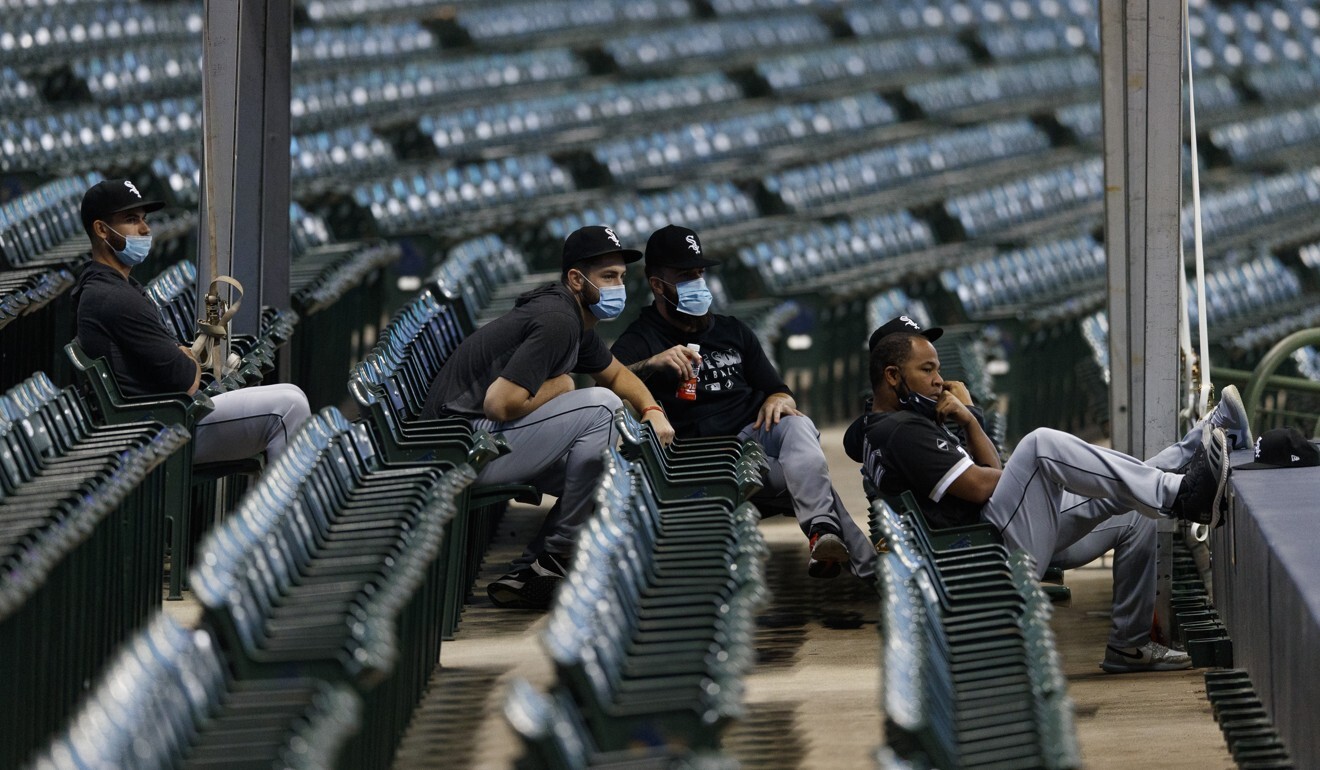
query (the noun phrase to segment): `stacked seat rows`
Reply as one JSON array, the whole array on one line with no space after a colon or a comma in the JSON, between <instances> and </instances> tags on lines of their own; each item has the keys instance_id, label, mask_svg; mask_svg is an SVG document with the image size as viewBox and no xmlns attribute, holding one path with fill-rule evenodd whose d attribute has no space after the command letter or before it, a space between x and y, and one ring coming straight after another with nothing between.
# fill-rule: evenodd
<instances>
[{"instance_id":1,"label":"stacked seat rows","mask_svg":"<svg viewBox=\"0 0 1320 770\"><path fill-rule=\"evenodd\" d=\"M906 192L918 181L942 173L1044 152L1050 148L1050 138L1026 118L985 123L951 131L931 134L806 165L794 166L763 177L762 184L768 192L777 196L790 210L806 212L901 187Z\"/></svg>"},{"instance_id":2,"label":"stacked seat rows","mask_svg":"<svg viewBox=\"0 0 1320 770\"><path fill-rule=\"evenodd\" d=\"M1106 273L1105 248L1088 235L1051 241L999 253L987 259L944 271L939 276L945 289L957 297L966 316L971 319L984 320L1027 309L1083 298L1095 290L1102 288Z\"/></svg>"},{"instance_id":3,"label":"stacked seat rows","mask_svg":"<svg viewBox=\"0 0 1320 770\"><path fill-rule=\"evenodd\" d=\"M617 30L639 25L666 24L690 18L694 12L691 3L687 0L587 0L572 3L552 4L525 2L459 8L453 23L477 46L514 42L530 38L542 39L564 33L590 31L604 26Z\"/></svg>"},{"instance_id":4,"label":"stacked seat rows","mask_svg":"<svg viewBox=\"0 0 1320 770\"><path fill-rule=\"evenodd\" d=\"M185 628L162 612L138 635L124 645L84 705L67 727L33 764L42 770L80 770L87 767L136 766L223 768L267 768L273 765L301 770L332 767L346 740L359 728L363 705L350 686L294 676L259 680L233 680L228 661L211 630Z\"/></svg>"},{"instance_id":5,"label":"stacked seat rows","mask_svg":"<svg viewBox=\"0 0 1320 770\"><path fill-rule=\"evenodd\" d=\"M128 4L67 4L38 8L29 7L6 11L6 26L0 33L0 65L37 66L53 61L65 61L90 52L113 51L139 42L154 43L201 37L203 13L200 4L186 3L162 6L132 3Z\"/></svg>"},{"instance_id":6,"label":"stacked seat rows","mask_svg":"<svg viewBox=\"0 0 1320 770\"><path fill-rule=\"evenodd\" d=\"M1094 214L1098 218L1099 204L1103 202L1104 182L1103 159L1094 158L1005 181L977 191L950 197L943 204L944 211L958 223L968 238L978 238L1059 215Z\"/></svg>"},{"instance_id":7,"label":"stacked seat rows","mask_svg":"<svg viewBox=\"0 0 1320 770\"><path fill-rule=\"evenodd\" d=\"M816 144L845 139L894 123L897 119L896 111L882 98L874 95L858 95L807 104L777 107L769 110L717 120L692 123L673 130L598 143L592 150L593 159L607 170L611 181L620 184L665 174L676 174L693 167L727 159L751 160L777 147L789 147L801 142Z\"/></svg>"},{"instance_id":8,"label":"stacked seat rows","mask_svg":"<svg viewBox=\"0 0 1320 770\"><path fill-rule=\"evenodd\" d=\"M914 78L929 77L944 71L967 66L971 63L971 54L954 36L929 35L874 42L835 43L812 50L758 58L753 69L775 95L789 95L813 92L821 89L877 87Z\"/></svg>"},{"instance_id":9,"label":"stacked seat rows","mask_svg":"<svg viewBox=\"0 0 1320 770\"><path fill-rule=\"evenodd\" d=\"M768 49L784 49L824 43L831 39L830 29L816 16L805 12L763 18L718 20L651 30L646 32L605 39L602 49L623 72L670 70L686 62L701 63L712 60L744 56Z\"/></svg>"},{"instance_id":10,"label":"stacked seat rows","mask_svg":"<svg viewBox=\"0 0 1320 770\"><path fill-rule=\"evenodd\" d=\"M489 146L517 145L555 136L567 131L665 118L674 111L694 110L735 101L742 97L742 89L722 73L708 72L695 75L637 82L607 83L550 95L535 95L502 102L477 104L457 110L423 115L418 122L418 131L429 138L436 152L443 156L460 156Z\"/></svg>"},{"instance_id":11,"label":"stacked seat rows","mask_svg":"<svg viewBox=\"0 0 1320 770\"><path fill-rule=\"evenodd\" d=\"M542 639L555 666L556 682L550 695L562 713L551 734L514 719L535 766L566 767L564 754L576 753L586 766L607 766L719 749L722 731L741 714L742 678L752 665L755 612L765 599L763 570L767 549L757 527L758 512L746 499L761 487L765 459L755 444L723 439L680 442L662 448L649 430L622 410L615 418L633 462L611 449L596 494L596 511L579 535L573 569L560 587ZM515 687L506 713L517 714L519 700L528 698Z\"/></svg>"},{"instance_id":12,"label":"stacked seat rows","mask_svg":"<svg viewBox=\"0 0 1320 770\"><path fill-rule=\"evenodd\" d=\"M293 130L299 133L353 121L386 115L397 109L420 109L448 104L460 99L488 98L491 89L531 87L571 81L587 74L585 64L567 49L543 49L532 52L487 55L462 59L381 64L368 69L325 75L293 83L290 108Z\"/></svg>"},{"instance_id":13,"label":"stacked seat rows","mask_svg":"<svg viewBox=\"0 0 1320 770\"><path fill-rule=\"evenodd\" d=\"M664 191L649 193L624 193L612 195L598 203L549 217L542 224L548 249L556 246L573 231L590 224L611 223L618 237L640 242L654 231L670 223L680 223L703 234L720 228L754 221L761 215L756 203L750 195L729 181L703 181L677 185Z\"/></svg>"},{"instance_id":14,"label":"stacked seat rows","mask_svg":"<svg viewBox=\"0 0 1320 770\"><path fill-rule=\"evenodd\" d=\"M1100 85L1100 68L1094 56L1084 55L1074 57L1045 59L1020 63L997 64L956 75L913 85L904 89L904 95L929 116L951 115L976 110L1013 108L1015 103L1051 99L1056 102L1073 101L1078 91L1096 91Z\"/></svg>"},{"instance_id":15,"label":"stacked seat rows","mask_svg":"<svg viewBox=\"0 0 1320 770\"><path fill-rule=\"evenodd\" d=\"M872 523L891 548L881 556L883 659L882 707L886 716L886 744L899 761L911 767L963 767L1076 768L1081 766L1071 704L1049 622L1051 606L1038 585L1034 561L1024 552L1009 553L988 525L929 531L910 496L896 510L880 498L872 503Z\"/></svg>"},{"instance_id":16,"label":"stacked seat rows","mask_svg":"<svg viewBox=\"0 0 1320 770\"><path fill-rule=\"evenodd\" d=\"M441 295L457 297L466 316L465 325L469 328L477 328L483 318L490 315L488 309L497 298L514 294L507 286L522 286L528 275L528 266L525 254L496 235L488 235L462 242L450 249L430 279Z\"/></svg>"},{"instance_id":17,"label":"stacked seat rows","mask_svg":"<svg viewBox=\"0 0 1320 770\"><path fill-rule=\"evenodd\" d=\"M102 681L90 704L50 751L58 766L78 766L59 757L77 752L94 766L121 766L138 752L160 752L145 764L229 766L269 766L275 759L309 766L388 767L396 743L440 654L439 616L447 577L443 546L452 521L460 514L477 468L500 453L489 437L464 463L444 473L434 467L391 467L381 462L366 426L347 422L332 406L310 418L291 440L287 450L221 526L209 536L190 581L203 608L201 631L188 638L162 621L140 637ZM158 673L156 682L117 679L124 671L143 666L186 667L200 679L181 690ZM97 705L127 698L142 707L110 715L103 740L88 742L80 727L97 718ZM185 696L189 704L159 725L152 724L166 705ZM137 746L131 738L154 733L158 739ZM304 745L313 734L323 739L315 746ZM144 644L158 649L144 656ZM159 650L162 641L176 650Z\"/></svg>"},{"instance_id":18,"label":"stacked seat rows","mask_svg":"<svg viewBox=\"0 0 1320 770\"><path fill-rule=\"evenodd\" d=\"M935 237L928 224L905 209L868 216L860 216L799 230L780 238L757 242L739 250L738 255L741 263L759 274L764 285L773 291L798 291L808 286L836 282L839 274L850 269L875 270L887 259L935 245Z\"/></svg>"},{"instance_id":19,"label":"stacked seat rows","mask_svg":"<svg viewBox=\"0 0 1320 770\"><path fill-rule=\"evenodd\" d=\"M184 429L147 420L106 427L93 421L89 407L71 388L59 389L40 371L0 395L0 575L0 673L6 683L0 698L8 720L5 740L0 742L0 764L14 766L69 714L85 683L121 642L140 626L160 600L164 506L164 474L154 471L187 444L189 437Z\"/></svg>"},{"instance_id":20,"label":"stacked seat rows","mask_svg":"<svg viewBox=\"0 0 1320 770\"><path fill-rule=\"evenodd\" d=\"M192 146L201 139L201 100L192 96L129 103L118 106L72 107L19 118L9 117L0 120L0 172L65 170L79 172L110 157L130 158L135 156L150 157L155 153Z\"/></svg>"}]
</instances>

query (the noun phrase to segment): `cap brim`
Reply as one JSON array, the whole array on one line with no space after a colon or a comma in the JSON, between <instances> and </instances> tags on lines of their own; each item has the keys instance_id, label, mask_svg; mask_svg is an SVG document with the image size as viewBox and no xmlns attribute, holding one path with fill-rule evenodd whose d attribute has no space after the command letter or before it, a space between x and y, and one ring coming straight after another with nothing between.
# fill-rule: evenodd
<instances>
[{"instance_id":1,"label":"cap brim","mask_svg":"<svg viewBox=\"0 0 1320 770\"><path fill-rule=\"evenodd\" d=\"M931 327L933 328L924 329L919 333L930 341L933 342L939 339L942 335L944 331L941 327Z\"/></svg>"},{"instance_id":2,"label":"cap brim","mask_svg":"<svg viewBox=\"0 0 1320 770\"><path fill-rule=\"evenodd\" d=\"M702 257L698 257L694 256L681 262L670 262L662 260L658 260L657 266L670 269L679 270L683 270L699 268L708 268L717 266L721 264L718 260L714 260Z\"/></svg>"},{"instance_id":3,"label":"cap brim","mask_svg":"<svg viewBox=\"0 0 1320 770\"><path fill-rule=\"evenodd\" d=\"M114 210L105 212L101 216L106 216L140 208L145 210L148 213L156 211L165 207L165 203L158 201L140 201L129 205L124 206Z\"/></svg>"},{"instance_id":4,"label":"cap brim","mask_svg":"<svg viewBox=\"0 0 1320 770\"><path fill-rule=\"evenodd\" d=\"M1232 470L1247 470L1270 469L1283 469L1286 467L1262 462L1256 461L1240 465L1232 466Z\"/></svg>"},{"instance_id":5,"label":"cap brim","mask_svg":"<svg viewBox=\"0 0 1320 770\"><path fill-rule=\"evenodd\" d=\"M582 261L613 254L620 254L624 259L625 263L630 263L638 261L642 258L642 252L634 249L622 249L612 248L594 253L580 256L566 264L570 267Z\"/></svg>"}]
</instances>

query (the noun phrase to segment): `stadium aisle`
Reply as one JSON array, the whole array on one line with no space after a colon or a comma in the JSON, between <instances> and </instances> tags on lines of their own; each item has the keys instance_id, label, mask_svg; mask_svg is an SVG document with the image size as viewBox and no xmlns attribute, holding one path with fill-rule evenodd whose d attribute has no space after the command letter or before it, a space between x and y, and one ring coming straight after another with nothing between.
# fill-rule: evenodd
<instances>
[{"instance_id":1,"label":"stadium aisle","mask_svg":"<svg viewBox=\"0 0 1320 770\"><path fill-rule=\"evenodd\" d=\"M792 519L779 517L761 524L772 551L768 576L774 598L759 620L757 668L747 682L747 717L725 736L724 749L747 769L871 767L870 754L880 741L878 604L857 581L844 577L831 583L812 581L805 576L806 544ZM1202 671L1116 676L1102 674L1097 665L1103 650L1111 588L1108 568L1097 566L1067 573L1074 596L1072 607L1056 608L1054 626L1077 711L1077 728L1087 768L1230 768L1234 766L1205 701ZM496 610L485 600L485 584L496 577L525 541L527 530L536 526L544 509L515 506L507 515L477 586L475 603L466 610L456 639L442 647L442 665L400 748L395 768L510 768L522 748L499 712L505 683L517 674L543 687L554 677L539 640L543 625L542 613ZM855 465L841 452L842 428L824 429L823 440L839 491L859 523L864 524L865 503Z\"/></svg>"}]
</instances>

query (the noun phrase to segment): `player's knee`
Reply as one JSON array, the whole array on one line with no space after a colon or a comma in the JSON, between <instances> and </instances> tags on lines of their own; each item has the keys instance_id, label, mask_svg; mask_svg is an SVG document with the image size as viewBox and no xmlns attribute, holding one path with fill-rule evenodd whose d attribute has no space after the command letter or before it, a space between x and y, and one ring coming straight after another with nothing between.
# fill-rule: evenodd
<instances>
[{"instance_id":1,"label":"player's knee","mask_svg":"<svg viewBox=\"0 0 1320 770\"><path fill-rule=\"evenodd\" d=\"M603 407L612 413L622 407L622 402L618 395L607 388L601 387L591 387L576 391L587 405Z\"/></svg>"}]
</instances>

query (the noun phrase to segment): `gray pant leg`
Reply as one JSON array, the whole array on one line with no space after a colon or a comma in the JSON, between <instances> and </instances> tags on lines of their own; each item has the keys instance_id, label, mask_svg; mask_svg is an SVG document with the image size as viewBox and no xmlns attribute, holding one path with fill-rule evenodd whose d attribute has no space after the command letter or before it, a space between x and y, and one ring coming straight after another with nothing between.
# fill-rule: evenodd
<instances>
[{"instance_id":1,"label":"gray pant leg","mask_svg":"<svg viewBox=\"0 0 1320 770\"><path fill-rule=\"evenodd\" d=\"M1078 541L1104 520L1131 510L1155 519L1174 502L1182 476L1158 470L1120 452L1092 445L1065 432L1039 428L1024 437L1005 466L995 491L982 509L983 518L996 526L1012 548L1021 548L1031 553L1043 575L1056 550ZM1076 498L1064 496L1067 492L1096 501L1090 504L1076 504Z\"/></svg>"},{"instance_id":2,"label":"gray pant leg","mask_svg":"<svg viewBox=\"0 0 1320 770\"><path fill-rule=\"evenodd\" d=\"M283 451L288 441L310 414L306 396L297 386L290 384L250 387L224 393L212 397L216 409L197 423L194 430L194 464L240 460L265 451L267 462L275 460Z\"/></svg>"},{"instance_id":3,"label":"gray pant leg","mask_svg":"<svg viewBox=\"0 0 1320 770\"><path fill-rule=\"evenodd\" d=\"M1164 449L1146 461L1147 465L1166 470L1175 470L1190 460L1192 455L1201 442L1201 422L1198 422L1194 428L1189 431L1177 442Z\"/></svg>"},{"instance_id":4,"label":"gray pant leg","mask_svg":"<svg viewBox=\"0 0 1320 770\"><path fill-rule=\"evenodd\" d=\"M827 522L838 528L850 553L850 567L855 574L864 577L874 573L875 551L873 545L847 512L831 483L828 464L820 444L819 432L809 417L788 414L777 424L760 429L747 425L739 434L739 440L753 439L765 450L770 467L768 489L776 493L787 491L792 501L795 517L805 534L817 522Z\"/></svg>"},{"instance_id":5,"label":"gray pant leg","mask_svg":"<svg viewBox=\"0 0 1320 770\"><path fill-rule=\"evenodd\" d=\"M1154 615L1156 588L1156 521L1132 511L1105 520L1076 542L1056 552L1051 565L1063 569L1072 569L1090 563L1108 551L1114 550L1112 622L1109 643L1119 647L1137 646L1148 641Z\"/></svg>"},{"instance_id":6,"label":"gray pant leg","mask_svg":"<svg viewBox=\"0 0 1320 770\"><path fill-rule=\"evenodd\" d=\"M567 555L574 549L578 530L594 510L593 494L603 467L603 452L614 443L613 414L622 404L618 396L608 389L593 387L575 390L555 398L524 417L506 422L497 422L482 418L473 420L474 427L503 435L512 450L508 455L492 461L478 475L478 484L532 483L542 492L560 495L557 515L549 516L532 544L541 546L535 553L529 548L514 565L529 563L541 551Z\"/></svg>"}]
</instances>

